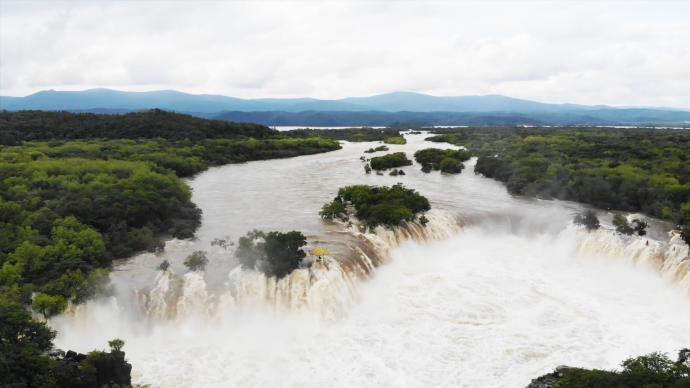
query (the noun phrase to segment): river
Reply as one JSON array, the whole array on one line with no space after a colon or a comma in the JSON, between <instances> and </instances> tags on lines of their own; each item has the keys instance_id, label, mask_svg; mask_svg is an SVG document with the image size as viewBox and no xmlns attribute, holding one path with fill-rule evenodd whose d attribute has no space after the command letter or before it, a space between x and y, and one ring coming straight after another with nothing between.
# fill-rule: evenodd
<instances>
[{"instance_id":1,"label":"river","mask_svg":"<svg viewBox=\"0 0 690 388\"><path fill-rule=\"evenodd\" d=\"M655 222L649 237L620 237L608 230L587 233L569 222L583 207L575 203L517 198L508 194L503 184L474 174L471 160L461 175L424 174L417 164L404 168L405 176L365 174L360 156L376 143L343 143L343 149L325 154L214 167L190 180L194 202L204 211L197 241L169 241L163 255L141 254L118 265L111 275L117 294L109 299L92 301L50 321L59 332L56 346L83 351L106 347L109 338L124 338L127 357L134 367L133 381L155 387L375 387L388 386L519 387L562 364L613 369L625 358L656 350L674 353L690 343L690 280L686 246L667 238L665 224ZM427 228L362 234L343 225L323 223L317 215L322 204L334 197L339 187L355 183L389 185L401 182L429 198L433 208ZM326 246L334 255L326 264L299 271L277 283L252 272L239 270L232 249L210 244L216 237L233 241L253 228L284 231L302 230L312 246ZM204 275L185 273L182 261L192 250L208 250L211 261ZM454 148L448 144L428 143L425 134L407 134L408 145L389 145L391 151L405 151L410 159L415 150L429 147ZM172 271L161 273L156 268L164 258L172 262ZM602 215L606 227L611 216Z\"/></svg>"}]
</instances>

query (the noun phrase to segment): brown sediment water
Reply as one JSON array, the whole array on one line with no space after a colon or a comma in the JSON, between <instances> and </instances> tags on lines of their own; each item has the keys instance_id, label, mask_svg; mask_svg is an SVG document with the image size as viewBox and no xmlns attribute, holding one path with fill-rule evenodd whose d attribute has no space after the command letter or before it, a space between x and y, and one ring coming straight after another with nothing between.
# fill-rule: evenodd
<instances>
[{"instance_id":1,"label":"brown sediment water","mask_svg":"<svg viewBox=\"0 0 690 388\"><path fill-rule=\"evenodd\" d=\"M653 351L672 352L690 343L690 283L688 249L678 238L669 236L667 224L651 220L650 236L622 236L611 229L607 214L602 214L603 229L589 233L571 224L572 216L583 207L570 202L533 200L511 197L500 183L472 174L473 160L460 175L423 174L417 164L404 168L406 176L366 175L359 157L377 143L345 143L342 150L325 154L216 167L190 180L194 200L205 214L196 240L169 240L164 255L142 254L120 263L110 275L118 293L111 298L89 302L49 321L59 332L57 346L84 351L105 347L109 338L122 337L136 383L157 387L294 386L306 387L397 386L511 387L525 385L530 379L563 364L614 369L622 358ZM323 222L318 216L321 205L334 197L339 187L351 184L393 185L399 181L431 199L428 226L412 223L393 229L364 230L356 225ZM324 246L330 254L279 280L238 267L233 248L210 244L216 237L233 241L253 228L265 230L302 230L311 247ZM405 151L410 159L415 150L428 147L450 148L450 145L426 142L423 135L407 135L408 145L390 145L390 152ZM189 252L206 250L211 261L204 273L187 272L181 263ZM164 258L173 264L166 273L155 269Z\"/></svg>"}]
</instances>

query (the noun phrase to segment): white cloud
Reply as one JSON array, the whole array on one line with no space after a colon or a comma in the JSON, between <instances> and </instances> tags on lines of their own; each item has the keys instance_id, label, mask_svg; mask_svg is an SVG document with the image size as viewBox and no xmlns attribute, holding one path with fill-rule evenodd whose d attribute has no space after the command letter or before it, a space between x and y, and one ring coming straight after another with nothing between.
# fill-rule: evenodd
<instances>
[{"instance_id":1,"label":"white cloud","mask_svg":"<svg viewBox=\"0 0 690 388\"><path fill-rule=\"evenodd\" d=\"M249 97L285 97L308 96L326 98L374 94L398 90L413 90L441 95L500 94L543 101L595 104L690 107L690 2L433 2L423 1L253 2L193 1L101 2L71 1L65 2L0 0L0 94L23 95L48 88L73 90L94 87L107 87L128 90L176 89L196 93L210 93Z\"/></svg>"}]
</instances>

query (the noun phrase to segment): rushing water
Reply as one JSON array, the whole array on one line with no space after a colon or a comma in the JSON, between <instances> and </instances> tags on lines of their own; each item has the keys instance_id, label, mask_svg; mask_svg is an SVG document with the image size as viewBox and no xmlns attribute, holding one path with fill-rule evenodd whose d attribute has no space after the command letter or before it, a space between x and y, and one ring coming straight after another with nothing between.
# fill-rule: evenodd
<instances>
[{"instance_id":1,"label":"rushing water","mask_svg":"<svg viewBox=\"0 0 690 388\"><path fill-rule=\"evenodd\" d=\"M89 303L50 321L59 331L58 346L84 351L105 346L114 336L124 339L135 382L160 387L464 386L469 387L518 387L561 364L613 369L625 357L658 350L672 352L690 344L690 278L687 247L666 237L664 223L655 223L651 238L623 238L605 229L590 234L569 224L579 205L572 203L521 199L510 196L500 183L472 174L472 160L460 176L422 173L417 165L404 168L406 176L365 175L360 155L375 143L345 143L342 150L324 154L211 168L191 181L195 201L205 213L197 241L170 241L163 256L142 254L120 265L112 275L117 297ZM357 183L391 185L399 181L430 198L433 209L426 229L413 224L394 232L382 230L364 233L352 227L322 223L317 214L322 204L332 198L340 186ZM325 245L334 255L277 282L256 273L238 269L230 247L211 246L212 239L223 237L233 241L251 229L304 231L311 246ZM196 249L208 250L211 261L204 275L185 272L181 261ZM451 147L423 141L424 135L407 135L408 145L388 147L409 153L430 146ZM155 269L164 258L172 262L172 271L161 273Z\"/></svg>"}]
</instances>

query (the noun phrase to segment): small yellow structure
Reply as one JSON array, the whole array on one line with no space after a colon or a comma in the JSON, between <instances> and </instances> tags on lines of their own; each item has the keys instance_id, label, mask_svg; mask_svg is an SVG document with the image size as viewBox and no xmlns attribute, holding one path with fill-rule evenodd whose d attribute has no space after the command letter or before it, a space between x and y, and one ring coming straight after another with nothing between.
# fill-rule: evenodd
<instances>
[{"instance_id":1,"label":"small yellow structure","mask_svg":"<svg viewBox=\"0 0 690 388\"><path fill-rule=\"evenodd\" d=\"M321 247L317 247L312 250L312 255L321 258L324 256L328 256L331 254L325 248Z\"/></svg>"}]
</instances>

